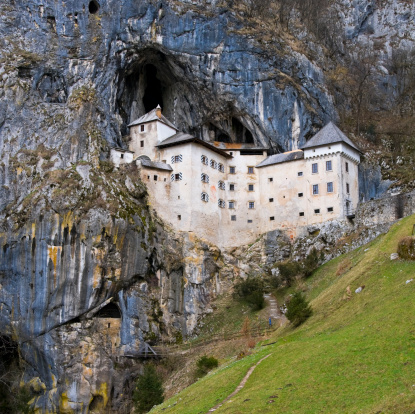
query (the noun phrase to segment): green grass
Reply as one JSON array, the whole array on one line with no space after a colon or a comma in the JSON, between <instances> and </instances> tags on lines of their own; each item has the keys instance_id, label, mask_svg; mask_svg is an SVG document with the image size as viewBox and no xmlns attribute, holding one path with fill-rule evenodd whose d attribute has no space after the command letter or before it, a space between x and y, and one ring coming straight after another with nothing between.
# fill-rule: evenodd
<instances>
[{"instance_id":1,"label":"green grass","mask_svg":"<svg viewBox=\"0 0 415 414\"><path fill-rule=\"evenodd\" d=\"M405 284L406 280L415 278L415 262L390 260L390 254L396 252L398 241L411 233L415 215L402 220L385 235L380 237L368 245L325 264L306 283L307 294L315 313L305 324L294 330L291 325L279 330L269 342L278 341L273 345L256 348L257 352L244 359L220 368L155 409L151 413L205 413L234 390L249 368L265 354L272 354L257 367L242 390L216 412L223 413L411 413L415 410L415 282ZM344 260L350 260L352 267L342 275L336 276L337 267ZM346 300L346 289L349 285L352 292L351 300ZM365 289L359 294L354 294L355 288L365 284Z\"/></svg>"}]
</instances>

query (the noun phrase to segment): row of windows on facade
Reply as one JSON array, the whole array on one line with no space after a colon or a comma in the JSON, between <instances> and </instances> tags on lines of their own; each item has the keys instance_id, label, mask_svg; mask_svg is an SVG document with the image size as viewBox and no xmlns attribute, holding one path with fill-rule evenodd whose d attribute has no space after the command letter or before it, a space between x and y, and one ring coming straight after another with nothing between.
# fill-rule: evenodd
<instances>
[{"instance_id":1,"label":"row of windows on facade","mask_svg":"<svg viewBox=\"0 0 415 414\"><path fill-rule=\"evenodd\" d=\"M206 192L202 192L201 195L201 200L205 202L208 202L209 200L209 196ZM218 205L220 208L224 208L226 207L226 203L223 199L219 199L218 201ZM235 201L229 201L228 204L228 208L230 209L234 209L235 207ZM249 201L248 204L248 208L250 209L254 209L255 207L255 202L253 201Z\"/></svg>"},{"instance_id":2,"label":"row of windows on facade","mask_svg":"<svg viewBox=\"0 0 415 414\"><path fill-rule=\"evenodd\" d=\"M219 200L218 203L218 205L222 208L226 207L225 206L225 202L223 200ZM332 207L328 207L327 210L328 214L329 213L334 211L334 208ZM320 209L315 209L314 212L314 214L321 214ZM231 221L236 221L236 215L231 215ZM303 212L299 212L299 216L302 217L306 216L305 215L305 213ZM275 221L275 216L272 216L268 219L271 221ZM253 220L248 219L247 222L249 223L253 223ZM181 220L181 215L179 215L177 216L178 220Z\"/></svg>"},{"instance_id":3,"label":"row of windows on facade","mask_svg":"<svg viewBox=\"0 0 415 414\"><path fill-rule=\"evenodd\" d=\"M332 171L332 160L331 162L330 160L325 162L326 171ZM318 163L313 163L312 166L312 173L314 174L318 173ZM348 172L349 172L349 166L348 162L345 162L345 171ZM303 175L302 172L297 175L301 176Z\"/></svg>"}]
</instances>

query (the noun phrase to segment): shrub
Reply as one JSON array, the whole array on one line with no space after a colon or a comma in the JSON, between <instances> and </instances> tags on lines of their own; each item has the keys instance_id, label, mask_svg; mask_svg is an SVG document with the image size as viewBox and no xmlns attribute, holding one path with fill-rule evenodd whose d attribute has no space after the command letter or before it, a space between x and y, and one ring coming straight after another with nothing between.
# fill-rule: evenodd
<instances>
[{"instance_id":1,"label":"shrub","mask_svg":"<svg viewBox=\"0 0 415 414\"><path fill-rule=\"evenodd\" d=\"M292 297L290 301L287 306L286 316L290 321L296 327L300 325L308 319L312 314L312 310L304 295L300 292L296 292Z\"/></svg>"},{"instance_id":2,"label":"shrub","mask_svg":"<svg viewBox=\"0 0 415 414\"><path fill-rule=\"evenodd\" d=\"M319 265L320 258L316 248L313 247L313 248L310 252L305 259L303 263L303 273L305 277L309 277L312 273Z\"/></svg>"},{"instance_id":3,"label":"shrub","mask_svg":"<svg viewBox=\"0 0 415 414\"><path fill-rule=\"evenodd\" d=\"M153 365L145 365L143 374L138 377L133 396L133 400L136 412L141 414L147 412L155 405L161 404L164 399L162 381L155 369Z\"/></svg>"},{"instance_id":4,"label":"shrub","mask_svg":"<svg viewBox=\"0 0 415 414\"><path fill-rule=\"evenodd\" d=\"M278 267L280 274L281 281L288 287L291 286L292 283L295 277L295 276L299 275L303 272L302 271L300 263L296 262L289 262L284 264L280 264Z\"/></svg>"},{"instance_id":5,"label":"shrub","mask_svg":"<svg viewBox=\"0 0 415 414\"><path fill-rule=\"evenodd\" d=\"M398 246L398 250L397 250L399 257L400 257L407 260L415 260L415 238L413 237L407 236L409 237L405 237L399 241Z\"/></svg>"},{"instance_id":6,"label":"shrub","mask_svg":"<svg viewBox=\"0 0 415 414\"><path fill-rule=\"evenodd\" d=\"M213 356L209 357L205 355L198 359L198 360L196 364L197 366L197 373L199 376L203 376L207 374L208 372L214 368L218 367L218 360L214 357Z\"/></svg>"},{"instance_id":7,"label":"shrub","mask_svg":"<svg viewBox=\"0 0 415 414\"><path fill-rule=\"evenodd\" d=\"M243 280L234 285L234 298L242 299L251 304L253 308L259 310L265 308L265 301L263 296L264 292L264 282L258 277L249 277L245 280Z\"/></svg>"}]
</instances>

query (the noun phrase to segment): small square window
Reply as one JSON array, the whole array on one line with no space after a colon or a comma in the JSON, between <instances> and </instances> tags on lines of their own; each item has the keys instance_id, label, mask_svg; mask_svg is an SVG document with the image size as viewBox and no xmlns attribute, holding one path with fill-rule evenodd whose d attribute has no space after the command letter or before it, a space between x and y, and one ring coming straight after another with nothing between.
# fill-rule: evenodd
<instances>
[{"instance_id":1,"label":"small square window","mask_svg":"<svg viewBox=\"0 0 415 414\"><path fill-rule=\"evenodd\" d=\"M313 195L317 195L319 194L319 190L318 186L319 188L318 184L314 185L313 186Z\"/></svg>"},{"instance_id":2,"label":"small square window","mask_svg":"<svg viewBox=\"0 0 415 414\"><path fill-rule=\"evenodd\" d=\"M248 167L248 174L253 174L254 172L254 167Z\"/></svg>"},{"instance_id":3,"label":"small square window","mask_svg":"<svg viewBox=\"0 0 415 414\"><path fill-rule=\"evenodd\" d=\"M228 206L229 209L234 209L235 207L235 202L233 201L229 201Z\"/></svg>"},{"instance_id":4,"label":"small square window","mask_svg":"<svg viewBox=\"0 0 415 414\"><path fill-rule=\"evenodd\" d=\"M272 215L270 218L270 221L274 221L275 219L274 215L273 217Z\"/></svg>"},{"instance_id":5,"label":"small square window","mask_svg":"<svg viewBox=\"0 0 415 414\"><path fill-rule=\"evenodd\" d=\"M148 181L150 178L149 174L147 177Z\"/></svg>"},{"instance_id":6,"label":"small square window","mask_svg":"<svg viewBox=\"0 0 415 414\"><path fill-rule=\"evenodd\" d=\"M250 192L254 191L254 185L253 184L249 184L248 187L248 191L252 191Z\"/></svg>"},{"instance_id":7,"label":"small square window","mask_svg":"<svg viewBox=\"0 0 415 414\"><path fill-rule=\"evenodd\" d=\"M274 202L274 199L273 198L269 198L269 202Z\"/></svg>"},{"instance_id":8,"label":"small square window","mask_svg":"<svg viewBox=\"0 0 415 414\"><path fill-rule=\"evenodd\" d=\"M229 188L230 191L234 191L235 189L235 184L231 184L230 183Z\"/></svg>"},{"instance_id":9,"label":"small square window","mask_svg":"<svg viewBox=\"0 0 415 414\"><path fill-rule=\"evenodd\" d=\"M179 220L181 220L181 215L178 215L177 218Z\"/></svg>"},{"instance_id":10,"label":"small square window","mask_svg":"<svg viewBox=\"0 0 415 414\"><path fill-rule=\"evenodd\" d=\"M233 152L230 152L231 157L233 154Z\"/></svg>"},{"instance_id":11,"label":"small square window","mask_svg":"<svg viewBox=\"0 0 415 414\"><path fill-rule=\"evenodd\" d=\"M181 180L182 178L181 173L177 173L179 174L175 174L175 180Z\"/></svg>"},{"instance_id":12,"label":"small square window","mask_svg":"<svg viewBox=\"0 0 415 414\"><path fill-rule=\"evenodd\" d=\"M326 171L332 171L332 161L326 161Z\"/></svg>"},{"instance_id":13,"label":"small square window","mask_svg":"<svg viewBox=\"0 0 415 414\"><path fill-rule=\"evenodd\" d=\"M320 214L320 209L315 209L314 212L316 214Z\"/></svg>"},{"instance_id":14,"label":"small square window","mask_svg":"<svg viewBox=\"0 0 415 414\"><path fill-rule=\"evenodd\" d=\"M180 199L180 195L179 194L178 199Z\"/></svg>"},{"instance_id":15,"label":"small square window","mask_svg":"<svg viewBox=\"0 0 415 414\"><path fill-rule=\"evenodd\" d=\"M312 172L313 174L318 173L318 165L317 163L313 163L312 166Z\"/></svg>"},{"instance_id":16,"label":"small square window","mask_svg":"<svg viewBox=\"0 0 415 414\"><path fill-rule=\"evenodd\" d=\"M299 171L301 172L298 172L298 176L303 176L303 172Z\"/></svg>"},{"instance_id":17,"label":"small square window","mask_svg":"<svg viewBox=\"0 0 415 414\"><path fill-rule=\"evenodd\" d=\"M269 182L273 182L273 177L269 177L268 180Z\"/></svg>"},{"instance_id":18,"label":"small square window","mask_svg":"<svg viewBox=\"0 0 415 414\"><path fill-rule=\"evenodd\" d=\"M254 209L255 207L255 202L252 201L248 203L248 208L250 209Z\"/></svg>"},{"instance_id":19,"label":"small square window","mask_svg":"<svg viewBox=\"0 0 415 414\"><path fill-rule=\"evenodd\" d=\"M231 174L235 174L235 167L234 166L230 166L229 169L229 173Z\"/></svg>"},{"instance_id":20,"label":"small square window","mask_svg":"<svg viewBox=\"0 0 415 414\"><path fill-rule=\"evenodd\" d=\"M299 216L302 216L300 217L304 216L304 212L299 212Z\"/></svg>"},{"instance_id":21,"label":"small square window","mask_svg":"<svg viewBox=\"0 0 415 414\"><path fill-rule=\"evenodd\" d=\"M124 154L120 154L120 158L123 159L124 158Z\"/></svg>"},{"instance_id":22,"label":"small square window","mask_svg":"<svg viewBox=\"0 0 415 414\"><path fill-rule=\"evenodd\" d=\"M236 221L236 215L231 215L231 221Z\"/></svg>"},{"instance_id":23,"label":"small square window","mask_svg":"<svg viewBox=\"0 0 415 414\"><path fill-rule=\"evenodd\" d=\"M140 141L140 147L143 148L144 146L144 141Z\"/></svg>"},{"instance_id":24,"label":"small square window","mask_svg":"<svg viewBox=\"0 0 415 414\"><path fill-rule=\"evenodd\" d=\"M140 131L143 132L144 132L145 128L145 126L143 125L140 126Z\"/></svg>"},{"instance_id":25,"label":"small square window","mask_svg":"<svg viewBox=\"0 0 415 414\"><path fill-rule=\"evenodd\" d=\"M333 207L328 207L327 210L329 212L333 212Z\"/></svg>"},{"instance_id":26,"label":"small square window","mask_svg":"<svg viewBox=\"0 0 415 414\"><path fill-rule=\"evenodd\" d=\"M154 181L157 181L158 180L158 176L156 175L154 175Z\"/></svg>"},{"instance_id":27,"label":"small square window","mask_svg":"<svg viewBox=\"0 0 415 414\"><path fill-rule=\"evenodd\" d=\"M168 181L167 180L167 178L164 178L164 182Z\"/></svg>"},{"instance_id":28,"label":"small square window","mask_svg":"<svg viewBox=\"0 0 415 414\"><path fill-rule=\"evenodd\" d=\"M298 193L298 197L303 197L303 193Z\"/></svg>"},{"instance_id":29,"label":"small square window","mask_svg":"<svg viewBox=\"0 0 415 414\"><path fill-rule=\"evenodd\" d=\"M248 223L252 223L254 221L250 220L247 220Z\"/></svg>"}]
</instances>

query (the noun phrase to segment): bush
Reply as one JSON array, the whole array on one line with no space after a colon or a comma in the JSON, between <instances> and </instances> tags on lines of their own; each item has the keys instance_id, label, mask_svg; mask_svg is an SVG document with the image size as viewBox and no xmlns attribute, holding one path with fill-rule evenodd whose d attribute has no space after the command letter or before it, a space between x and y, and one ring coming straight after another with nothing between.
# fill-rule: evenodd
<instances>
[{"instance_id":1,"label":"bush","mask_svg":"<svg viewBox=\"0 0 415 414\"><path fill-rule=\"evenodd\" d=\"M243 280L234 285L234 291L233 296L237 299L242 299L251 304L253 308L259 310L265 308L264 291L264 281L257 277L249 277L245 280Z\"/></svg>"},{"instance_id":2,"label":"bush","mask_svg":"<svg viewBox=\"0 0 415 414\"><path fill-rule=\"evenodd\" d=\"M300 325L308 319L312 314L312 310L307 301L302 293L298 292L292 296L290 301L287 306L286 316L290 321L296 327Z\"/></svg>"},{"instance_id":3,"label":"bush","mask_svg":"<svg viewBox=\"0 0 415 414\"><path fill-rule=\"evenodd\" d=\"M305 277L309 277L312 273L319 265L320 258L316 249L316 248L312 247L314 248L311 251L307 256L303 263L303 273Z\"/></svg>"},{"instance_id":4,"label":"bush","mask_svg":"<svg viewBox=\"0 0 415 414\"><path fill-rule=\"evenodd\" d=\"M288 287L291 286L291 285L293 281L296 276L302 274L302 271L300 263L296 262L289 262L285 264L280 264L278 267L280 274L281 281Z\"/></svg>"},{"instance_id":5,"label":"bush","mask_svg":"<svg viewBox=\"0 0 415 414\"><path fill-rule=\"evenodd\" d=\"M138 377L133 396L133 400L136 412L141 414L147 412L155 405L161 404L164 400L164 391L162 385L162 381L155 369L153 365L145 365L143 374Z\"/></svg>"},{"instance_id":6,"label":"bush","mask_svg":"<svg viewBox=\"0 0 415 414\"><path fill-rule=\"evenodd\" d=\"M405 237L399 241L398 246L398 250L397 250L399 257L400 257L407 260L415 260L415 238L413 237L407 236L409 237Z\"/></svg>"},{"instance_id":7,"label":"bush","mask_svg":"<svg viewBox=\"0 0 415 414\"><path fill-rule=\"evenodd\" d=\"M218 367L218 360L214 357L213 356L209 357L205 355L198 359L198 360L196 364L197 366L197 372L198 376L203 376L207 374L208 372L214 368Z\"/></svg>"}]
</instances>

